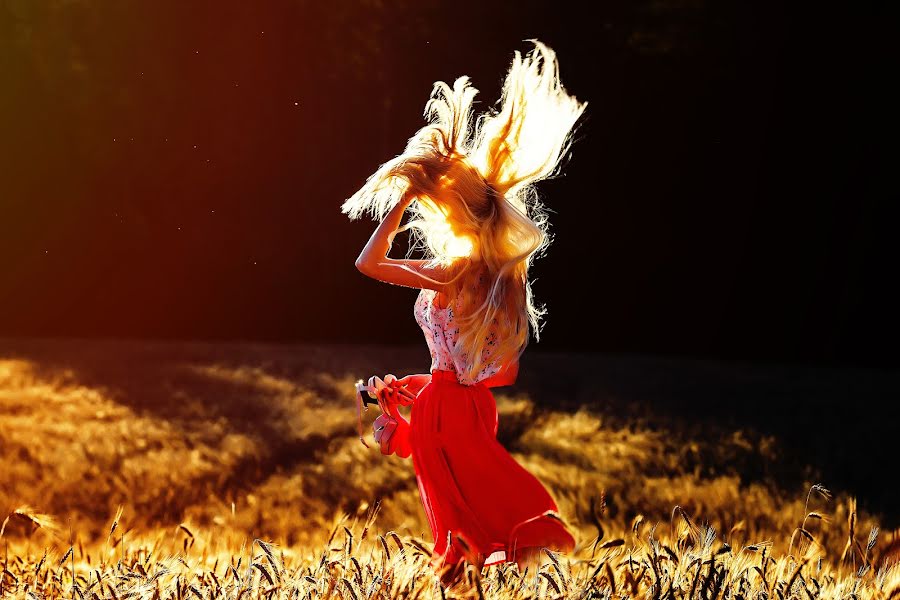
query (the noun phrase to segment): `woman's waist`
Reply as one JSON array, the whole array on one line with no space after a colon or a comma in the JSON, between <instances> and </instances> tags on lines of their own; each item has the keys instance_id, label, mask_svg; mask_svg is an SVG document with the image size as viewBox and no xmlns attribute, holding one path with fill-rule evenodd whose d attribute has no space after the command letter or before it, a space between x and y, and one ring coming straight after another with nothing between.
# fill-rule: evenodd
<instances>
[{"instance_id":1,"label":"woman's waist","mask_svg":"<svg viewBox=\"0 0 900 600\"><path fill-rule=\"evenodd\" d=\"M450 383L467 386L477 386L486 387L482 380L473 384L465 384L460 382L456 371L452 370L438 369L431 369L431 383L439 382Z\"/></svg>"}]
</instances>

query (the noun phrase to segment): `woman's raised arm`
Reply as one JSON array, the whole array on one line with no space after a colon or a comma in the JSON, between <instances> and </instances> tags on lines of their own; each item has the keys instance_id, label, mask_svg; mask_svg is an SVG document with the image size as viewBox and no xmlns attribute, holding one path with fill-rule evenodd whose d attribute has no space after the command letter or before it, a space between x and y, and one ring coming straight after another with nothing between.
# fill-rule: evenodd
<instances>
[{"instance_id":1,"label":"woman's raised arm","mask_svg":"<svg viewBox=\"0 0 900 600\"><path fill-rule=\"evenodd\" d=\"M376 268L377 264L385 259L392 243L392 235L399 227L406 209L413 200L412 196L403 196L385 216L373 233L357 259L355 264L359 270L367 275Z\"/></svg>"},{"instance_id":2,"label":"woman's raised arm","mask_svg":"<svg viewBox=\"0 0 900 600\"><path fill-rule=\"evenodd\" d=\"M440 266L430 267L424 265L429 261L408 259L390 259L387 255L391 247L393 234L398 229L404 213L413 199L411 195L400 200L388 213L375 230L357 259L355 264L358 270L373 279L407 287L432 289L443 292L446 286L442 282L448 280L446 269Z\"/></svg>"}]
</instances>

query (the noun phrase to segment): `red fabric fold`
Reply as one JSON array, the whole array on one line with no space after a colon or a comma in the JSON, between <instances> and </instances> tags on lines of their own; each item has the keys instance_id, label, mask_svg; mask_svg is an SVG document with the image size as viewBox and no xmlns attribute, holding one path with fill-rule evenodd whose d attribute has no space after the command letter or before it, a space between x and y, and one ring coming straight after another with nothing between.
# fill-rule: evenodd
<instances>
[{"instance_id":1,"label":"red fabric fold","mask_svg":"<svg viewBox=\"0 0 900 600\"><path fill-rule=\"evenodd\" d=\"M409 431L409 440L420 497L435 541L430 564L437 570L457 568L462 560L479 566L504 561L516 561L516 550L527 546L542 547L565 553L572 552L576 540L559 516L557 505L541 482L517 462L496 439L498 418L495 400L489 388L481 383L470 386L459 384L453 371L434 370L431 382L422 389L412 406Z\"/></svg>"}]
</instances>

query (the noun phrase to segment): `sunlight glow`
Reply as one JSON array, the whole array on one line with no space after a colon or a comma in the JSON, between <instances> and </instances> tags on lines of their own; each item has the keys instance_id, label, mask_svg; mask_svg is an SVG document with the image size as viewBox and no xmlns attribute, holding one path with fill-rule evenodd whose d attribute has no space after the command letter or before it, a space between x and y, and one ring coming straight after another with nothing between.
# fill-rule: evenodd
<instances>
[{"instance_id":1,"label":"sunlight glow","mask_svg":"<svg viewBox=\"0 0 900 600\"><path fill-rule=\"evenodd\" d=\"M441 258L449 260L471 256L474 245L470 237L457 235L453 230L441 206L427 201L419 202L419 209L423 220L427 223L429 238L434 249Z\"/></svg>"}]
</instances>

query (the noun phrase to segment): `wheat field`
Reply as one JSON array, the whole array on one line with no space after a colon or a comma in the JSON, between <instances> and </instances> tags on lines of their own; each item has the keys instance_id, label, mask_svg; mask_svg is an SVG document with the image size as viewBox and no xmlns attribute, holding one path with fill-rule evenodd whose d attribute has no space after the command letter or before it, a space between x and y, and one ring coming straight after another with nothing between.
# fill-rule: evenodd
<instances>
[{"instance_id":1,"label":"wheat field","mask_svg":"<svg viewBox=\"0 0 900 600\"><path fill-rule=\"evenodd\" d=\"M520 573L513 562L470 571L458 586L444 590L427 566L432 542L409 459L381 455L370 436L375 407L365 417L370 449L357 439L352 382L373 374L426 372L424 347L59 340L0 340L0 597L45 598L557 598L900 598L900 531L883 525L899 515L865 511L861 498L819 479L813 446L821 436L794 432L823 427L821 417L790 417L776 391L815 384L840 392L858 373L831 379L817 371L807 378L767 369L633 357L525 353L517 385L494 390L500 421L498 438L513 456L548 487L579 544L570 556L545 551L538 571ZM715 406L739 402L727 414L762 416L730 419ZM890 455L885 455L885 487L891 487ZM886 376L870 388L893 386L896 379ZM852 438L833 443L860 446L865 440Z\"/></svg>"}]
</instances>

